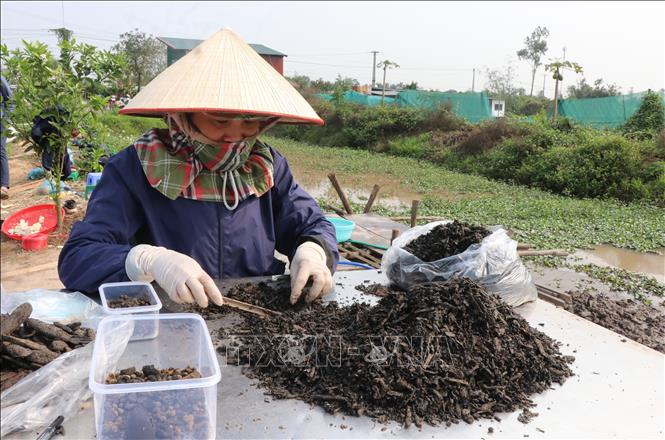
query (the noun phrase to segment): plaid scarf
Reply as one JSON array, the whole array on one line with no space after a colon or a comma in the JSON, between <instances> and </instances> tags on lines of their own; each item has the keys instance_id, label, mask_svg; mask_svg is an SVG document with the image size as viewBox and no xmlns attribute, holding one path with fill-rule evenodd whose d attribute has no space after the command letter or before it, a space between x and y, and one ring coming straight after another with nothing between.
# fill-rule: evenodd
<instances>
[{"instance_id":1,"label":"plaid scarf","mask_svg":"<svg viewBox=\"0 0 665 440\"><path fill-rule=\"evenodd\" d=\"M169 118L169 129L153 129L147 132L133 144L149 184L170 199L175 200L178 196L195 200L223 202L228 209L234 210L239 203L252 195L259 197L269 191L273 186L273 158L268 146L257 139L258 135L238 142L225 142L220 145L210 145L190 138L179 126L174 118ZM272 118L261 125L260 134L275 123L278 118Z\"/></svg>"}]
</instances>

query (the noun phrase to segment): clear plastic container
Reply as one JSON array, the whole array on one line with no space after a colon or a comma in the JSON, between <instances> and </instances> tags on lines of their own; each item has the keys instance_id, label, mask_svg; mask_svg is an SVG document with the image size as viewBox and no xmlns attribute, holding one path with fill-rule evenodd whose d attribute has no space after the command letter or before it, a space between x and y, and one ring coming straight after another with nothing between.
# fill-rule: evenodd
<instances>
[{"instance_id":1,"label":"clear plastic container","mask_svg":"<svg viewBox=\"0 0 665 440\"><path fill-rule=\"evenodd\" d=\"M103 309L105 314L113 315L136 314L148 314L155 315L159 313L162 307L162 304L153 287L150 283L144 282L117 282L103 284L99 287L99 291ZM131 298L140 297L145 297L149 300L150 305L144 306L113 308L109 307L109 301L117 300L122 295L126 295ZM136 332L133 337L133 340L150 339L158 336L158 328L156 320L151 326L147 322L142 326L143 334Z\"/></svg>"},{"instance_id":2,"label":"clear plastic container","mask_svg":"<svg viewBox=\"0 0 665 440\"><path fill-rule=\"evenodd\" d=\"M96 431L98 439L179 438L186 439L215 439L216 420L217 386L221 378L220 369L207 327L199 314L178 314L161 314L156 317L145 315L123 315L107 316L100 322L95 339L89 379L89 386L94 395ZM134 367L139 370L148 365L153 365L156 369L195 367L202 378L156 382L119 384L104 384L108 375L126 368ZM149 340L133 340L132 335L146 325L151 325L155 320L158 324L158 336Z\"/></svg>"},{"instance_id":3,"label":"clear plastic container","mask_svg":"<svg viewBox=\"0 0 665 440\"><path fill-rule=\"evenodd\" d=\"M162 306L162 304L151 284L146 282L133 282L125 282L107 283L103 284L99 287L99 291L102 305L106 313L111 314L158 313ZM109 301L117 300L122 295L126 295L131 298L144 296L150 301L150 305L144 306L133 307L113 308L109 307Z\"/></svg>"}]
</instances>

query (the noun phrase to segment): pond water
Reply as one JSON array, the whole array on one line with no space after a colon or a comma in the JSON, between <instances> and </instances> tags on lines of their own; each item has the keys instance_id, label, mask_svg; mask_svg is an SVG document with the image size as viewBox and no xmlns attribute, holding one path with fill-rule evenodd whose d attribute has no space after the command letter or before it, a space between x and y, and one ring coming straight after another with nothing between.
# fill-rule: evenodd
<instances>
[{"instance_id":1,"label":"pond water","mask_svg":"<svg viewBox=\"0 0 665 440\"><path fill-rule=\"evenodd\" d=\"M596 246L593 250L581 251L575 252L574 257L582 258L582 263L591 263L602 266L611 266L649 275L654 276L659 282L665 282L665 248L657 249L658 253L646 253L604 245Z\"/></svg>"}]
</instances>

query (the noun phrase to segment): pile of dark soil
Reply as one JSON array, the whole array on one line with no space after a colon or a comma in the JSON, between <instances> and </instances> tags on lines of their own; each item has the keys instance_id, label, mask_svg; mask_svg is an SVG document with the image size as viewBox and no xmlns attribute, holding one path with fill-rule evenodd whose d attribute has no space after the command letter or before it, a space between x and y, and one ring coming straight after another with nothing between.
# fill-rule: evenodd
<instances>
[{"instance_id":1,"label":"pile of dark soil","mask_svg":"<svg viewBox=\"0 0 665 440\"><path fill-rule=\"evenodd\" d=\"M608 329L616 332L660 352L665 354L665 315L652 307L632 299L614 300L602 295L592 295L588 293L573 292L572 296L573 302L565 306L565 309Z\"/></svg>"},{"instance_id":2,"label":"pile of dark soil","mask_svg":"<svg viewBox=\"0 0 665 440\"><path fill-rule=\"evenodd\" d=\"M81 323L74 323L67 325L59 323L50 324L30 317L32 310L30 303L22 303L10 314L1 316L1 330L2 346L0 354L2 361L0 369L0 389L3 391L13 385L31 372L40 368L57 358L60 354L82 346L92 341L95 336L95 330L81 327Z\"/></svg>"},{"instance_id":3,"label":"pile of dark soil","mask_svg":"<svg viewBox=\"0 0 665 440\"><path fill-rule=\"evenodd\" d=\"M109 308L124 308L133 307L148 306L152 304L149 299L146 295L135 297L131 297L127 295L120 295L118 299L109 301L107 303Z\"/></svg>"},{"instance_id":4,"label":"pile of dark soil","mask_svg":"<svg viewBox=\"0 0 665 440\"><path fill-rule=\"evenodd\" d=\"M362 284L354 287L359 291L369 295L372 295L380 297L386 297L391 293L397 291L402 291L396 286L388 286L376 283L364 285Z\"/></svg>"},{"instance_id":5,"label":"pile of dark soil","mask_svg":"<svg viewBox=\"0 0 665 440\"><path fill-rule=\"evenodd\" d=\"M406 245L404 249L425 262L432 262L464 252L472 244L480 243L484 238L492 233L483 227L459 222L456 220L451 223L437 226L428 233L418 237Z\"/></svg>"},{"instance_id":6,"label":"pile of dark soil","mask_svg":"<svg viewBox=\"0 0 665 440\"><path fill-rule=\"evenodd\" d=\"M251 315L246 318L251 334L225 329L219 331L220 351L226 355L228 363L246 365L248 374L257 377L273 396L284 398L297 398L321 406L331 413L338 412L353 415L366 415L382 421L393 420L409 425L453 423L463 420L469 423L481 418L492 418L496 412L508 412L533 406L530 396L548 389L553 382L561 383L572 374L568 365L573 359L560 354L556 342L530 326L508 306L473 282L465 279L454 279L446 282L421 284L406 292L391 291L374 306L355 304L342 308L333 303L325 305L317 304L298 310L285 309L282 316L263 319Z\"/></svg>"},{"instance_id":7,"label":"pile of dark soil","mask_svg":"<svg viewBox=\"0 0 665 440\"><path fill-rule=\"evenodd\" d=\"M147 365L138 370L134 367L126 368L115 373L111 373L107 376L105 384L132 383L138 383L164 381L192 379L200 378L201 374L194 368L190 366L181 369L177 368L158 369L151 365Z\"/></svg>"}]
</instances>

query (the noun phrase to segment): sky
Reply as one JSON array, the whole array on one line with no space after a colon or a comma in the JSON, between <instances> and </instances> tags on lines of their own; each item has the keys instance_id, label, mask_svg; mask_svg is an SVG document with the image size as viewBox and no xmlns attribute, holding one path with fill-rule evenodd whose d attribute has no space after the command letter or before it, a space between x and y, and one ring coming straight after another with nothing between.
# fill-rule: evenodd
<instances>
[{"instance_id":1,"label":"sky","mask_svg":"<svg viewBox=\"0 0 665 440\"><path fill-rule=\"evenodd\" d=\"M363 84L372 83L372 51L379 51L376 61L391 60L401 67L387 72L389 83L416 81L421 88L465 91L471 89L475 70L475 91L484 88L487 69L504 69L511 63L517 73L516 86L530 90L531 70L526 62L518 60L516 53L523 46L525 38L538 26L546 26L550 33L545 62L564 57L583 66L583 76L569 72L564 75L564 88L584 76L589 84L598 78L617 85L623 93L665 88L665 2L297 2L143 2L61 1L39 2L1 1L1 40L11 48L17 47L23 39L44 41L55 49L56 39L47 29L63 26L74 30L76 39L108 49L117 41L121 33L137 28L154 36L205 39L222 27L230 27L248 43L260 43L287 54L284 71L287 76L299 74L332 80L338 75L356 78ZM545 96L553 97L554 81L540 67L536 76L534 94L545 88ZM381 80L382 72L377 69L377 81Z\"/></svg>"}]
</instances>

